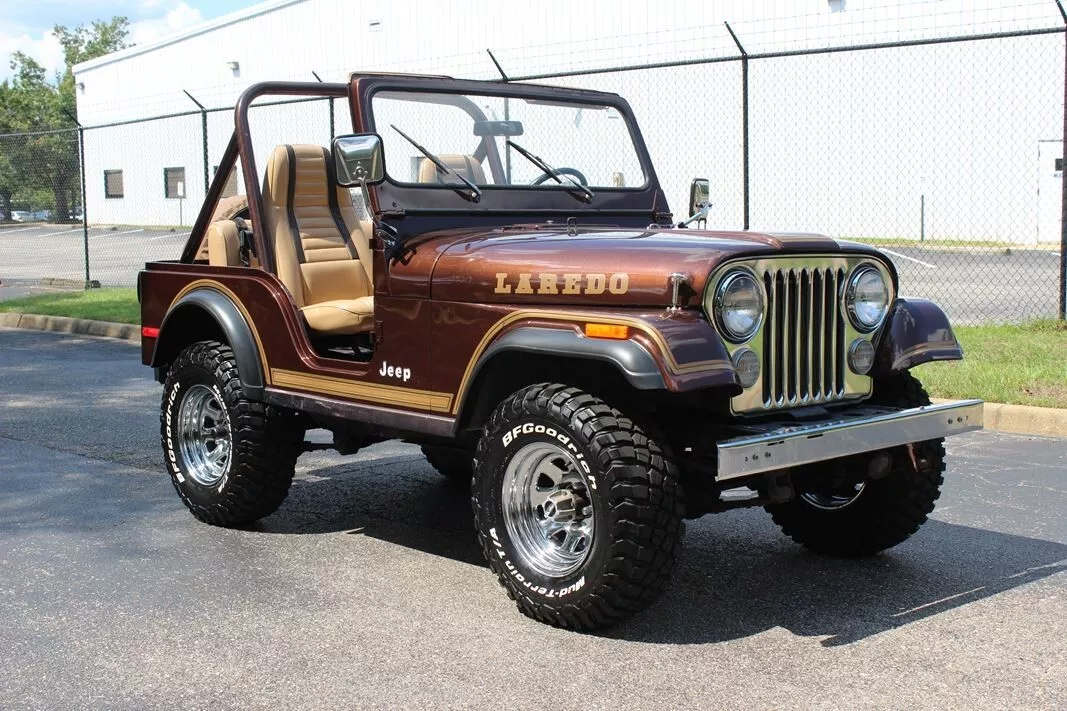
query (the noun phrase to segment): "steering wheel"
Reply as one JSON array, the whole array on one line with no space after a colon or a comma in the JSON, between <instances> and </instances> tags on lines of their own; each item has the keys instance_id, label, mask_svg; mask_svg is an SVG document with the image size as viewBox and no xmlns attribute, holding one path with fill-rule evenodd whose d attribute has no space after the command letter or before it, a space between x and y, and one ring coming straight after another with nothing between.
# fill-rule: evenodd
<instances>
[{"instance_id":1,"label":"steering wheel","mask_svg":"<svg viewBox=\"0 0 1067 711\"><path fill-rule=\"evenodd\" d=\"M582 186L588 186L588 181L585 175L576 169L568 167L563 167L556 169L557 173L569 175L575 178ZM554 180L554 176L550 172L546 172L541 175L531 182L531 185L540 185L549 180Z\"/></svg>"}]
</instances>

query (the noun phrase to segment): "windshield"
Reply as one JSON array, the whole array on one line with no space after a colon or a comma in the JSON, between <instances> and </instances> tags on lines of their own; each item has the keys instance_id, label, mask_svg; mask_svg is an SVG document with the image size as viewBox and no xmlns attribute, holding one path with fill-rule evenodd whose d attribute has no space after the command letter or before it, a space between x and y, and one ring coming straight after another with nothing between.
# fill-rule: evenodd
<instances>
[{"instance_id":1,"label":"windshield","mask_svg":"<svg viewBox=\"0 0 1067 711\"><path fill-rule=\"evenodd\" d=\"M432 93L391 90L374 93L371 106L375 129L383 138L386 170L392 182L410 184L464 185L466 181L481 187L532 186L575 192L584 199L590 192L577 186L599 189L642 188L647 180L624 117L615 108L594 104L473 94Z\"/></svg>"}]
</instances>

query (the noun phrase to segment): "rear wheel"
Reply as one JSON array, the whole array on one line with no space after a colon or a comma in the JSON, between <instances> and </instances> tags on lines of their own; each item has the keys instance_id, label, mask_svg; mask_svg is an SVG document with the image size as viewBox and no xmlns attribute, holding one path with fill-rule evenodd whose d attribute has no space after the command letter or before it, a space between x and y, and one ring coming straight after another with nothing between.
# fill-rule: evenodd
<instances>
[{"instance_id":1,"label":"rear wheel","mask_svg":"<svg viewBox=\"0 0 1067 711\"><path fill-rule=\"evenodd\" d=\"M225 343L203 341L190 346L181 352L169 369L164 389L161 413L161 438L168 469L174 486L182 500L197 519L222 527L245 525L273 513L285 499L292 480L305 429L297 416L244 398L233 352Z\"/></svg>"},{"instance_id":2,"label":"rear wheel","mask_svg":"<svg viewBox=\"0 0 1067 711\"><path fill-rule=\"evenodd\" d=\"M831 463L797 486L797 496L788 502L765 507L786 535L808 548L821 553L852 557L871 555L901 543L917 531L934 507L943 479L945 451L942 438L889 449L890 465L888 473L877 479L867 478L867 459L852 459L842 463ZM917 379L907 371L876 381L870 403L898 407L913 407L930 404L929 397Z\"/></svg>"},{"instance_id":3,"label":"rear wheel","mask_svg":"<svg viewBox=\"0 0 1067 711\"><path fill-rule=\"evenodd\" d=\"M440 474L448 479L457 483L469 486L472 478L474 452L469 449L458 448L438 445L423 445L421 449L429 464Z\"/></svg>"},{"instance_id":4,"label":"rear wheel","mask_svg":"<svg viewBox=\"0 0 1067 711\"><path fill-rule=\"evenodd\" d=\"M537 384L518 391L498 406L484 429L476 454L472 500L479 540L493 572L524 614L545 623L576 629L592 629L610 625L649 605L667 585L683 529L683 499L676 468L658 444L630 420L600 400L578 389L558 384Z\"/></svg>"}]
</instances>

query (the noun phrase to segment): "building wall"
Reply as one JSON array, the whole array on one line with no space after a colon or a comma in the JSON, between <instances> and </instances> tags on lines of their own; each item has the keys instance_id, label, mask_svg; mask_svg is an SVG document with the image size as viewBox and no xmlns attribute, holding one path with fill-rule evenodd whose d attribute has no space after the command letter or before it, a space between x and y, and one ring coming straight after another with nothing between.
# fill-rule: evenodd
<instances>
[{"instance_id":1,"label":"building wall","mask_svg":"<svg viewBox=\"0 0 1067 711\"><path fill-rule=\"evenodd\" d=\"M271 79L342 81L353 70L411 71L490 79L499 77L485 50L491 49L510 76L738 54L737 48L722 22L728 20L749 54L1052 26L1062 22L1054 5L1034 2L1000 10L991 2L912 1L890 7L878 2L827 3L823 0L721 1L583 0L420 2L413 0L273 0L152 47L134 48L77 67L79 114L84 125L96 125L196 109L183 89L209 108L230 106L249 83ZM1063 37L1052 36L758 60L750 65L751 226L819 232L848 237L931 237L1032 242L1038 235L1038 141L1062 134ZM742 214L740 64L731 62L544 80L551 83L616 91L632 103L675 214L683 213L691 177L710 177L714 206L709 227L739 228ZM204 195L200 114L86 132L88 219L99 224L190 224ZM256 110L252 120L258 155L281 142L329 142L329 117L325 103ZM232 113L209 114L209 168L219 161L232 127ZM163 167L185 166L187 198L183 201L163 198ZM103 170L124 170L125 198L104 200ZM337 102L335 117L338 133L351 127L343 102Z\"/></svg>"}]
</instances>

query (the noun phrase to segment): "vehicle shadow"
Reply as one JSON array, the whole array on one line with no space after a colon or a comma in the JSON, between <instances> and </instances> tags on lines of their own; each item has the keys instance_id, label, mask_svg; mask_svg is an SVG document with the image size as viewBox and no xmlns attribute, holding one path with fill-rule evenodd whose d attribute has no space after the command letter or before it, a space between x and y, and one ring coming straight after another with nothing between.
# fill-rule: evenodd
<instances>
[{"instance_id":1,"label":"vehicle shadow","mask_svg":"<svg viewBox=\"0 0 1067 711\"><path fill-rule=\"evenodd\" d=\"M487 567L475 538L468 489L437 474L416 449L412 455L387 457L368 461L347 463L306 472L295 479L286 501L277 513L253 525L250 530L279 534L320 534L341 532L368 536L416 550L474 565Z\"/></svg>"},{"instance_id":2,"label":"vehicle shadow","mask_svg":"<svg viewBox=\"0 0 1067 711\"><path fill-rule=\"evenodd\" d=\"M916 536L889 552L863 560L839 559L813 554L785 539L762 510L740 510L689 522L672 585L659 601L629 621L600 633L604 637L651 643L694 644L730 641L780 626L797 635L824 637L823 646L845 645L1067 571L1067 545L935 520L929 521ZM486 567L473 533L468 490L437 475L418 454L314 470L298 478L283 509L254 528L265 533L298 534L350 532L474 565Z\"/></svg>"}]
</instances>

